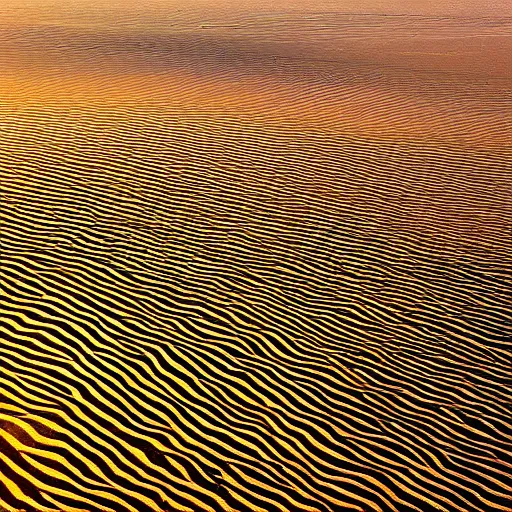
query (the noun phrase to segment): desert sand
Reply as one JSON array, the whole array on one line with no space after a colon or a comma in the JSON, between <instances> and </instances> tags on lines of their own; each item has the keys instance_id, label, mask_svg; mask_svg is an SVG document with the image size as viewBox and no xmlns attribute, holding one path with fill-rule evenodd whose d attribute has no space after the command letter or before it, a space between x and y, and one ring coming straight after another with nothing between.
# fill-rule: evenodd
<instances>
[{"instance_id":1,"label":"desert sand","mask_svg":"<svg viewBox=\"0 0 512 512\"><path fill-rule=\"evenodd\" d=\"M507 2L346 1L312 0L217 1L163 1L7 0L0 12L0 511L268 511L483 512L512 510L512 338L512 10Z\"/></svg>"}]
</instances>

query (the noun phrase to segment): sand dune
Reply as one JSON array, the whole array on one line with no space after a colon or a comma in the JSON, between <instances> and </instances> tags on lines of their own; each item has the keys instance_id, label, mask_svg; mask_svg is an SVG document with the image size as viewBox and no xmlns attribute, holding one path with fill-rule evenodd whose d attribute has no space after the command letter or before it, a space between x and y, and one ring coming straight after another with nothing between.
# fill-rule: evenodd
<instances>
[{"instance_id":1,"label":"sand dune","mask_svg":"<svg viewBox=\"0 0 512 512\"><path fill-rule=\"evenodd\" d=\"M376 2L371 16L312 6L235 9L192 11L154 1L144 10L126 7L118 24L103 8L89 18L82 7L57 12L17 6L14 1L0 19L0 191L1 195L0 338L0 510L203 511L512 511L511 360L512 182L510 29L512 13L439 12L383 17Z\"/></svg>"}]
</instances>

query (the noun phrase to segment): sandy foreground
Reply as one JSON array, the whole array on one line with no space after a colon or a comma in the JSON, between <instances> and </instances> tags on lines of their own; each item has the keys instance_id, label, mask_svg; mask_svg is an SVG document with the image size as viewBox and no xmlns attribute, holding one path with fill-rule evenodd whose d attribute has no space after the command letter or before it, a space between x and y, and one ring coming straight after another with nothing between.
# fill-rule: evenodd
<instances>
[{"instance_id":1,"label":"sandy foreground","mask_svg":"<svg viewBox=\"0 0 512 512\"><path fill-rule=\"evenodd\" d=\"M506 2L348 2L292 0L229 2L146 1L8 0L0 12L0 511L312 511L479 512L512 510L511 454L512 86L512 10Z\"/></svg>"}]
</instances>

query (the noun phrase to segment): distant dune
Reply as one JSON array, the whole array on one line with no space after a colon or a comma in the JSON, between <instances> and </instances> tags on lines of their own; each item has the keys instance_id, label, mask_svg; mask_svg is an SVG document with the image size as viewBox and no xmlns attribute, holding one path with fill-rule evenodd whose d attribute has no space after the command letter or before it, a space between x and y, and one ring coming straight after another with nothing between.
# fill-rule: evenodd
<instances>
[{"instance_id":1,"label":"distant dune","mask_svg":"<svg viewBox=\"0 0 512 512\"><path fill-rule=\"evenodd\" d=\"M298 511L463 512L512 511L512 279L512 9L505 3L367 2L297 1L200 2L191 10L184 1L110 2L8 0L0 15L0 511Z\"/></svg>"}]
</instances>

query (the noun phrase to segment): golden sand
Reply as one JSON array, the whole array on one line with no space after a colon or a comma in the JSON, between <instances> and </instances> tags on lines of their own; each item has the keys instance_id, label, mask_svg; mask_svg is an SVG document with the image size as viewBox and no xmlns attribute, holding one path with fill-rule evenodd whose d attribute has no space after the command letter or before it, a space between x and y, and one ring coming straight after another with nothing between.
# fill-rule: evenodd
<instances>
[{"instance_id":1,"label":"golden sand","mask_svg":"<svg viewBox=\"0 0 512 512\"><path fill-rule=\"evenodd\" d=\"M311 511L479 512L512 510L511 452L512 88L512 11L507 3L379 1L343 2L326 0L221 2L172 0L89 2L81 0L8 0L0 14L0 291L0 511Z\"/></svg>"}]
</instances>

